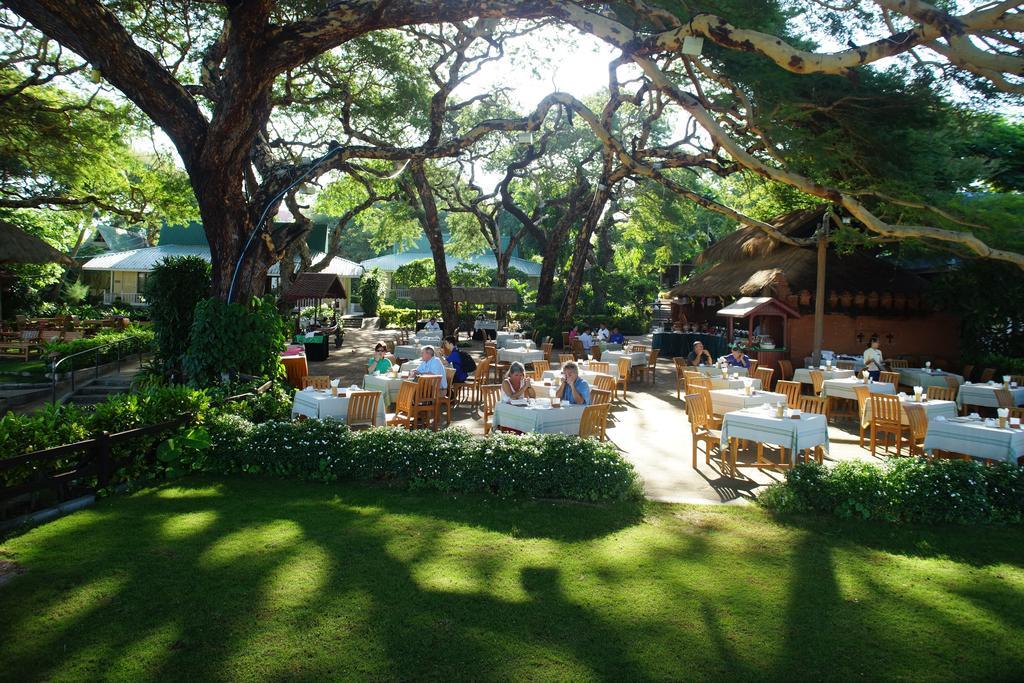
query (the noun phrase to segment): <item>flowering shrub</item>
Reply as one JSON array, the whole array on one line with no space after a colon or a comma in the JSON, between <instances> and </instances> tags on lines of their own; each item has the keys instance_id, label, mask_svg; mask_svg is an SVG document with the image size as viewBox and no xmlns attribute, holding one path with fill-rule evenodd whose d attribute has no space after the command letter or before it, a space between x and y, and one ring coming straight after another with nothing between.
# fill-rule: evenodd
<instances>
[{"instance_id":1,"label":"flowering shrub","mask_svg":"<svg viewBox=\"0 0 1024 683\"><path fill-rule=\"evenodd\" d=\"M843 462L831 468L813 463L799 465L788 472L785 481L770 487L757 498L762 506L780 512L819 512L846 518L874 519L895 522L951 523L962 524L991 523L1018 523L1024 520L1024 468L1011 464L988 465L975 461L900 458L892 460L881 466L862 462Z\"/></svg>"},{"instance_id":2,"label":"flowering shrub","mask_svg":"<svg viewBox=\"0 0 1024 683\"><path fill-rule=\"evenodd\" d=\"M212 417L207 426L211 434L212 448L191 463L194 470L221 473L241 472L327 481L364 480L388 482L414 489L430 489L449 492L479 492L502 496L529 496L594 501L620 500L640 497L640 487L634 469L609 445L562 435L512 435L499 433L479 439L460 429L406 431L387 427L351 433L344 424L333 420L253 424L237 416Z\"/></svg>"}]
</instances>

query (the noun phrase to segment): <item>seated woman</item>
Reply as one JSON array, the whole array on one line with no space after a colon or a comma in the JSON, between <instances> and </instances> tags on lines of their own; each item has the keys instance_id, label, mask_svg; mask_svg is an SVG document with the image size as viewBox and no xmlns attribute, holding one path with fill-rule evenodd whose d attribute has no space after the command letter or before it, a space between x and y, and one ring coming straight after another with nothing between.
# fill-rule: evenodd
<instances>
[{"instance_id":1,"label":"seated woman","mask_svg":"<svg viewBox=\"0 0 1024 683\"><path fill-rule=\"evenodd\" d=\"M750 358L743 353L743 348L739 345L735 345L730 354L725 355L721 360L724 360L727 365L749 369L750 363Z\"/></svg>"},{"instance_id":2,"label":"seated woman","mask_svg":"<svg viewBox=\"0 0 1024 683\"><path fill-rule=\"evenodd\" d=\"M556 397L570 404L579 405L590 405L590 388L588 383L579 376L578 367L575 362L570 361L562 364L562 373L559 384L556 390Z\"/></svg>"},{"instance_id":3,"label":"seated woman","mask_svg":"<svg viewBox=\"0 0 1024 683\"><path fill-rule=\"evenodd\" d=\"M506 402L516 399L529 398L536 398L531 379L525 375L525 370L524 365L520 362L516 361L511 363L510 367L506 376L502 383L501 388L502 400Z\"/></svg>"},{"instance_id":4,"label":"seated woman","mask_svg":"<svg viewBox=\"0 0 1024 683\"><path fill-rule=\"evenodd\" d=\"M378 342L374 348L374 355L368 360L367 374L372 374L377 373L384 374L390 371L392 366L391 362L387 357L388 350L386 345L382 342Z\"/></svg>"}]
</instances>

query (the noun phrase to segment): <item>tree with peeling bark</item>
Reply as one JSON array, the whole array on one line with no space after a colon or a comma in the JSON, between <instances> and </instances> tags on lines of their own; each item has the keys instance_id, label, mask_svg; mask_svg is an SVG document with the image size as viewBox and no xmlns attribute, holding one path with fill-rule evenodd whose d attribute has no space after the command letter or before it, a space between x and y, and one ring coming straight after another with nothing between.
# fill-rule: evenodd
<instances>
[{"instance_id":1,"label":"tree with peeling bark","mask_svg":"<svg viewBox=\"0 0 1024 683\"><path fill-rule=\"evenodd\" d=\"M129 2L109 5L96 0L8 0L7 7L51 40L77 55L129 100L171 139L189 176L211 246L215 294L243 300L258 292L267 269L301 237L301 228L274 235L269 218L294 186L362 158L409 162L409 177L422 203L429 202L425 168L430 159L449 158L496 132L539 129L552 110L573 109L602 141L602 173L593 179L593 206L604 207L614 173L655 182L708 209L786 240L768 225L690 189L666 171L687 168L722 174L748 172L840 207L863 225L870 240L933 240L981 257L1002 260L1024 267L1024 256L989 242L983 232L958 223L957 227L895 221L876 209L900 197L882 199L795 170L784 146L769 135L770 112L759 110L758 93L745 89L721 70L721 54L745 54L798 76L818 74L855 78L881 60L902 59L942 84L958 77L970 87L1012 98L1024 92L1023 15L1020 2L965 3L943 8L920 0L854 0L841 4L814 2L810 11L827 15L837 34L856 35L861 44L833 51L816 49L795 21L788 21L773 3L757 3L774 11L752 16L751 3L722 7L723 16L681 3L646 3L641 0L607 3L549 0L468 2L461 0L344 1L327 4L266 0ZM309 141L312 158L281 153L272 146L268 131L277 126L275 93L288 79L366 37L392 29L437 26L487 42L513 20L552 21L593 35L622 51L612 69L631 73L621 93L637 106L691 121L695 135L660 146L617 137L602 114L559 92L546 99L528 116L479 122L468 130L448 130L431 125L429 134L397 137L358 135L350 131L321 143ZM584 253L602 212L589 209L576 242L577 256ZM567 278L571 291L579 283L586 259L574 258ZM430 104L430 113L449 105L443 79ZM561 317L570 319L575 302L567 297ZM704 40L707 53L695 54L693 38ZM440 287L446 277L435 251ZM350 91L352 104L360 103L360 92Z\"/></svg>"}]
</instances>

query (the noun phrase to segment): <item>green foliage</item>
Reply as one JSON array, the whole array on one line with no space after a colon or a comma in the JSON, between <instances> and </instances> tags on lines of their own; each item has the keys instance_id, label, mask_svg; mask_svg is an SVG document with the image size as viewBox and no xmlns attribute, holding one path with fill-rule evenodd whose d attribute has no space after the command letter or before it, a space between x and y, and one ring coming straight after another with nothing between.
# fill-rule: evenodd
<instances>
[{"instance_id":1,"label":"green foliage","mask_svg":"<svg viewBox=\"0 0 1024 683\"><path fill-rule=\"evenodd\" d=\"M8 412L0 417L0 458L5 458L82 440L89 437L91 428L86 418L86 413L79 407L71 404L67 405L48 404L39 410L28 414L19 414Z\"/></svg>"},{"instance_id":2,"label":"green foliage","mask_svg":"<svg viewBox=\"0 0 1024 683\"><path fill-rule=\"evenodd\" d=\"M103 363L115 358L118 352L123 357L130 354L151 349L154 343L154 331L147 326L134 324L123 330L104 330L90 337L66 341L54 341L47 344L44 349L44 353L48 354L52 353L62 357L90 349L125 340L131 340L119 345L116 350L112 348L100 351L100 362ZM74 361L76 367L84 365L93 365L94 359L92 355L87 355ZM61 372L71 369L65 365L61 366Z\"/></svg>"},{"instance_id":3,"label":"green foliage","mask_svg":"<svg viewBox=\"0 0 1024 683\"><path fill-rule=\"evenodd\" d=\"M364 274L359 283L360 304L366 316L373 317L377 315L379 306L384 294L385 280L383 275L379 269L375 268Z\"/></svg>"},{"instance_id":4,"label":"green foliage","mask_svg":"<svg viewBox=\"0 0 1024 683\"><path fill-rule=\"evenodd\" d=\"M417 313L415 309L407 308L400 308L387 304L381 304L378 309L378 315L381 321L382 326L386 328L403 328L410 329L414 328L417 321Z\"/></svg>"},{"instance_id":5,"label":"green foliage","mask_svg":"<svg viewBox=\"0 0 1024 683\"><path fill-rule=\"evenodd\" d=\"M908 522L934 524L1018 523L1024 520L1024 467L1003 463L988 465L974 461L898 458L881 465L851 461L828 467L812 463L799 465L788 472L785 481L771 486L757 498L762 506L778 512L806 513L811 512L833 515L840 517L901 523Z\"/></svg>"},{"instance_id":6,"label":"green foliage","mask_svg":"<svg viewBox=\"0 0 1024 683\"><path fill-rule=\"evenodd\" d=\"M382 481L412 489L429 489L450 492L474 492L506 497L536 497L594 501L624 500L640 497L638 480L632 466L609 444L562 435L516 435L496 434L480 439L461 429L407 431L388 427L351 433L342 422L331 420L296 422L267 422L256 426L236 416L223 416L210 421L213 448L194 467L208 472L227 473L240 472L326 481L351 480Z\"/></svg>"},{"instance_id":7,"label":"green foliage","mask_svg":"<svg viewBox=\"0 0 1024 683\"><path fill-rule=\"evenodd\" d=\"M929 293L932 302L961 317L961 334L964 341L961 353L967 362L984 363L989 356L1024 358L1024 312L1020 304L1024 299L1024 280L1015 266L984 261L969 261L958 269L945 274L933 281ZM992 296L979 296L987 291Z\"/></svg>"},{"instance_id":8,"label":"green foliage","mask_svg":"<svg viewBox=\"0 0 1024 683\"><path fill-rule=\"evenodd\" d=\"M197 304L209 296L211 279L211 267L207 261L197 256L178 256L164 259L155 266L146 281L144 293L149 304L149 309L155 335L158 359L163 363L165 370L180 376L182 359L189 346L189 339Z\"/></svg>"},{"instance_id":9,"label":"green foliage","mask_svg":"<svg viewBox=\"0 0 1024 683\"><path fill-rule=\"evenodd\" d=\"M450 270L449 273L453 286L460 287L489 287L494 286L496 269L489 269L482 265L469 262L462 262Z\"/></svg>"},{"instance_id":10,"label":"green foliage","mask_svg":"<svg viewBox=\"0 0 1024 683\"><path fill-rule=\"evenodd\" d=\"M401 266L394 271L392 278L395 285L402 288L419 287L435 287L435 270L433 260L429 257L412 261Z\"/></svg>"},{"instance_id":11,"label":"green foliage","mask_svg":"<svg viewBox=\"0 0 1024 683\"><path fill-rule=\"evenodd\" d=\"M201 386L208 386L219 382L223 374L243 373L261 377L275 377L283 372L279 356L286 343L287 324L280 316L271 297L253 299L248 305L233 303L229 304L219 299L208 299L199 303L196 308L187 351L183 359L182 367L191 382Z\"/></svg>"}]
</instances>

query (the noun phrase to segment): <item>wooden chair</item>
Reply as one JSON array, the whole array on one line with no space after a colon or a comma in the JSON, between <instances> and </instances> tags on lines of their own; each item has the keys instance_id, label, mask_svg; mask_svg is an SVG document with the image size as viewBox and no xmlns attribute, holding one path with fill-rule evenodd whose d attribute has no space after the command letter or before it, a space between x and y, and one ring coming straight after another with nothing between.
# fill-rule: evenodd
<instances>
[{"instance_id":1,"label":"wooden chair","mask_svg":"<svg viewBox=\"0 0 1024 683\"><path fill-rule=\"evenodd\" d=\"M710 392L711 390L709 386L697 386L693 388L693 392L701 396L704 400L706 404L707 414L707 420L708 426L714 429L721 429L723 421L723 416L715 412L714 404Z\"/></svg>"},{"instance_id":2,"label":"wooden chair","mask_svg":"<svg viewBox=\"0 0 1024 683\"><path fill-rule=\"evenodd\" d=\"M998 389L993 393L995 393L999 409L1000 408L1015 408L1013 393L1009 390L1005 389Z\"/></svg>"},{"instance_id":3,"label":"wooden chair","mask_svg":"<svg viewBox=\"0 0 1024 683\"><path fill-rule=\"evenodd\" d=\"M610 370L611 366L610 362L604 361L591 361L588 366L588 368L591 372L603 374L610 374Z\"/></svg>"},{"instance_id":4,"label":"wooden chair","mask_svg":"<svg viewBox=\"0 0 1024 683\"><path fill-rule=\"evenodd\" d=\"M591 404L596 405L602 405L607 403L611 403L612 392L607 390L596 388L591 388Z\"/></svg>"},{"instance_id":5,"label":"wooden chair","mask_svg":"<svg viewBox=\"0 0 1024 683\"><path fill-rule=\"evenodd\" d=\"M812 389L813 395L818 396L822 395L824 379L824 374L821 370L811 369L809 372L812 382Z\"/></svg>"},{"instance_id":6,"label":"wooden chair","mask_svg":"<svg viewBox=\"0 0 1024 683\"><path fill-rule=\"evenodd\" d=\"M646 376L649 377L651 382L655 383L657 363L659 352L657 349L650 349L648 352L648 361L644 369Z\"/></svg>"},{"instance_id":7,"label":"wooden chair","mask_svg":"<svg viewBox=\"0 0 1024 683\"><path fill-rule=\"evenodd\" d=\"M426 424L430 424L436 432L437 426L437 403L440 393L441 375L433 375L425 374L419 376L417 382L417 391L413 408L414 428L418 427L422 417L426 417Z\"/></svg>"},{"instance_id":8,"label":"wooden chair","mask_svg":"<svg viewBox=\"0 0 1024 683\"><path fill-rule=\"evenodd\" d=\"M685 399L685 407L691 430L692 450L692 468L697 469L698 446L702 441L705 446L705 463L710 465L711 450L718 447L722 473L726 471L726 452L721 446L721 431L711 427L709 423L710 412L704 397L699 394L686 394Z\"/></svg>"},{"instance_id":9,"label":"wooden chair","mask_svg":"<svg viewBox=\"0 0 1024 683\"><path fill-rule=\"evenodd\" d=\"M802 391L802 387L801 383L787 380L779 380L776 384L775 391L786 396L787 402L787 406L792 407L799 406Z\"/></svg>"},{"instance_id":10,"label":"wooden chair","mask_svg":"<svg viewBox=\"0 0 1024 683\"><path fill-rule=\"evenodd\" d=\"M490 423L490 419L494 412L495 407L500 399L501 384L483 385L480 390L481 394L481 403L483 416L484 434L487 435L491 428Z\"/></svg>"},{"instance_id":11,"label":"wooden chair","mask_svg":"<svg viewBox=\"0 0 1024 683\"><path fill-rule=\"evenodd\" d=\"M484 358L478 363L474 373L466 380L470 384L472 396L471 400L476 404L480 403L481 397L480 390L483 385L487 384L489 379L491 358Z\"/></svg>"},{"instance_id":12,"label":"wooden chair","mask_svg":"<svg viewBox=\"0 0 1024 683\"><path fill-rule=\"evenodd\" d=\"M441 413L446 409L446 426L451 424L452 418L452 402L458 403L464 383L454 383L455 369L450 367L446 369L446 376L447 390L439 393L436 401L437 407L437 413L435 416L435 421L439 421Z\"/></svg>"},{"instance_id":13,"label":"wooden chair","mask_svg":"<svg viewBox=\"0 0 1024 683\"><path fill-rule=\"evenodd\" d=\"M753 376L761 381L761 386L764 391L772 391L772 379L774 374L774 370L770 368L766 368L762 367L757 369Z\"/></svg>"},{"instance_id":14,"label":"wooden chair","mask_svg":"<svg viewBox=\"0 0 1024 683\"><path fill-rule=\"evenodd\" d=\"M630 345L629 350L634 353L647 353L649 349L648 345L643 344L635 343Z\"/></svg>"},{"instance_id":15,"label":"wooden chair","mask_svg":"<svg viewBox=\"0 0 1024 683\"><path fill-rule=\"evenodd\" d=\"M891 359L887 362L890 368L899 369L905 369L909 367L909 362L905 359Z\"/></svg>"},{"instance_id":16,"label":"wooden chair","mask_svg":"<svg viewBox=\"0 0 1024 683\"><path fill-rule=\"evenodd\" d=\"M911 402L907 402L903 406L908 422L908 444L910 456L920 455L924 455L923 444L927 433L928 425L928 420L926 411L923 405Z\"/></svg>"},{"instance_id":17,"label":"wooden chair","mask_svg":"<svg viewBox=\"0 0 1024 683\"><path fill-rule=\"evenodd\" d=\"M870 398L870 390L867 385L859 384L853 387L856 396L857 406L857 419L859 430L859 447L865 448L865 431L868 426L866 422L866 413Z\"/></svg>"},{"instance_id":18,"label":"wooden chair","mask_svg":"<svg viewBox=\"0 0 1024 683\"><path fill-rule=\"evenodd\" d=\"M568 362L574 361L575 357L571 354L561 353L563 354L559 354L559 365L563 365Z\"/></svg>"},{"instance_id":19,"label":"wooden chair","mask_svg":"<svg viewBox=\"0 0 1024 683\"><path fill-rule=\"evenodd\" d=\"M711 388L711 378L701 373L687 372L686 375L686 381L688 393L692 393L694 389L698 387Z\"/></svg>"},{"instance_id":20,"label":"wooden chair","mask_svg":"<svg viewBox=\"0 0 1024 683\"><path fill-rule=\"evenodd\" d=\"M585 351L581 341L577 338L572 341L571 346L571 350L575 360L582 360L588 357Z\"/></svg>"},{"instance_id":21,"label":"wooden chair","mask_svg":"<svg viewBox=\"0 0 1024 683\"><path fill-rule=\"evenodd\" d=\"M544 342L546 343L541 344L541 349L544 354L544 358L548 363L552 362L553 343L549 342Z\"/></svg>"},{"instance_id":22,"label":"wooden chair","mask_svg":"<svg viewBox=\"0 0 1024 683\"><path fill-rule=\"evenodd\" d=\"M953 391L954 395L958 392L960 384L958 380L954 377L947 375L944 378L948 389L949 388Z\"/></svg>"},{"instance_id":23,"label":"wooden chair","mask_svg":"<svg viewBox=\"0 0 1024 683\"><path fill-rule=\"evenodd\" d=\"M759 366L759 361L755 360L750 360L747 370L747 376L753 378Z\"/></svg>"},{"instance_id":24,"label":"wooden chair","mask_svg":"<svg viewBox=\"0 0 1024 683\"><path fill-rule=\"evenodd\" d=\"M951 401L955 400L957 392L955 388L946 387L928 386L926 389L926 395L929 400L947 400Z\"/></svg>"},{"instance_id":25,"label":"wooden chair","mask_svg":"<svg viewBox=\"0 0 1024 683\"><path fill-rule=\"evenodd\" d=\"M855 370L855 363L852 361L840 360L835 363L836 368L842 370Z\"/></svg>"},{"instance_id":26,"label":"wooden chair","mask_svg":"<svg viewBox=\"0 0 1024 683\"><path fill-rule=\"evenodd\" d=\"M616 382L615 378L609 374L597 374L594 379L593 385L597 390L606 391L614 398L615 394Z\"/></svg>"},{"instance_id":27,"label":"wooden chair","mask_svg":"<svg viewBox=\"0 0 1024 683\"><path fill-rule=\"evenodd\" d=\"M313 376L307 375L302 377L302 388L304 389L311 386L318 390L330 390L330 376L320 376L322 375Z\"/></svg>"},{"instance_id":28,"label":"wooden chair","mask_svg":"<svg viewBox=\"0 0 1024 683\"><path fill-rule=\"evenodd\" d=\"M569 332L562 332L562 342L561 349L570 349L570 337Z\"/></svg>"},{"instance_id":29,"label":"wooden chair","mask_svg":"<svg viewBox=\"0 0 1024 683\"><path fill-rule=\"evenodd\" d=\"M898 372L893 372L883 371L880 373L879 380L880 382L893 384L894 387L898 387L900 383L900 376Z\"/></svg>"},{"instance_id":30,"label":"wooden chair","mask_svg":"<svg viewBox=\"0 0 1024 683\"><path fill-rule=\"evenodd\" d=\"M593 360L600 361L602 354L601 347L594 343L590 350L591 357Z\"/></svg>"},{"instance_id":31,"label":"wooden chair","mask_svg":"<svg viewBox=\"0 0 1024 683\"><path fill-rule=\"evenodd\" d=\"M582 415L579 430L579 436L582 438L597 438L601 441L606 441L606 436L605 432L608 413L611 404L606 403L602 404L593 404L585 407Z\"/></svg>"},{"instance_id":32,"label":"wooden chair","mask_svg":"<svg viewBox=\"0 0 1024 683\"><path fill-rule=\"evenodd\" d=\"M972 373L973 375L974 365L972 364L968 364L963 367L962 373L961 373L965 381L971 381Z\"/></svg>"},{"instance_id":33,"label":"wooden chair","mask_svg":"<svg viewBox=\"0 0 1024 683\"><path fill-rule=\"evenodd\" d=\"M415 398L417 390L417 383L413 381L403 381L400 385L398 394L396 398L396 412L386 415L386 424L390 426L403 426L407 429L412 429L414 424L414 412Z\"/></svg>"},{"instance_id":34,"label":"wooden chair","mask_svg":"<svg viewBox=\"0 0 1024 683\"><path fill-rule=\"evenodd\" d=\"M378 403L381 399L381 391L360 391L350 394L347 409L346 422L350 429L377 427L377 409Z\"/></svg>"},{"instance_id":35,"label":"wooden chair","mask_svg":"<svg viewBox=\"0 0 1024 683\"><path fill-rule=\"evenodd\" d=\"M799 409L804 413L826 415L827 402L824 397L812 396L801 396L799 400ZM815 461L820 464L823 462L823 448L820 446L815 446L812 451ZM804 453L811 450L812 449L805 449Z\"/></svg>"},{"instance_id":36,"label":"wooden chair","mask_svg":"<svg viewBox=\"0 0 1024 683\"><path fill-rule=\"evenodd\" d=\"M532 367L536 375L535 379L540 380L544 372L549 371L551 366L549 361L545 360L538 361L532 361Z\"/></svg>"},{"instance_id":37,"label":"wooden chair","mask_svg":"<svg viewBox=\"0 0 1024 683\"><path fill-rule=\"evenodd\" d=\"M0 342L0 354L6 356L8 351L14 351L27 362L33 352L42 353L43 345L40 339L40 332L37 330L22 330L16 338Z\"/></svg>"},{"instance_id":38,"label":"wooden chair","mask_svg":"<svg viewBox=\"0 0 1024 683\"><path fill-rule=\"evenodd\" d=\"M993 380L995 375L995 368L984 368L980 377L978 381L984 383Z\"/></svg>"},{"instance_id":39,"label":"wooden chair","mask_svg":"<svg viewBox=\"0 0 1024 683\"><path fill-rule=\"evenodd\" d=\"M896 456L900 455L906 427L902 421L902 408L900 399L897 395L875 394L870 394L871 415L870 434L870 450L872 455L876 455L876 448L878 433L895 436ZM888 439L886 438L886 449L888 449Z\"/></svg>"},{"instance_id":40,"label":"wooden chair","mask_svg":"<svg viewBox=\"0 0 1024 683\"><path fill-rule=\"evenodd\" d=\"M681 392L683 394L688 393L686 386L687 363L685 357L674 357L673 361L675 372L676 386L677 400L681 400Z\"/></svg>"},{"instance_id":41,"label":"wooden chair","mask_svg":"<svg viewBox=\"0 0 1024 683\"><path fill-rule=\"evenodd\" d=\"M1024 422L1024 407L1013 407L1009 409L1009 417L1012 418L1016 417L1022 419Z\"/></svg>"},{"instance_id":42,"label":"wooden chair","mask_svg":"<svg viewBox=\"0 0 1024 683\"><path fill-rule=\"evenodd\" d=\"M789 360L783 359L779 361L779 369L780 371L779 380L790 380L793 376L794 372L792 364Z\"/></svg>"},{"instance_id":43,"label":"wooden chair","mask_svg":"<svg viewBox=\"0 0 1024 683\"><path fill-rule=\"evenodd\" d=\"M1024 375L1010 375L1010 379L1011 383L1016 383L1019 387L1024 385ZM67 336L64 337L67 339Z\"/></svg>"},{"instance_id":44,"label":"wooden chair","mask_svg":"<svg viewBox=\"0 0 1024 683\"><path fill-rule=\"evenodd\" d=\"M631 359L628 357L618 358L617 365L619 376L616 380L616 393L620 385L622 390L622 397L624 401L627 395L629 380L631 372Z\"/></svg>"}]
</instances>

